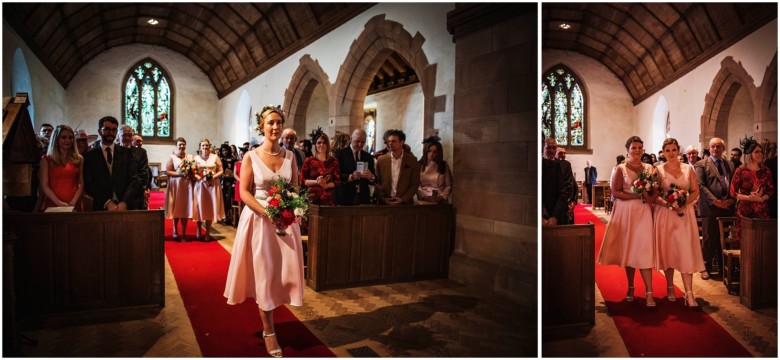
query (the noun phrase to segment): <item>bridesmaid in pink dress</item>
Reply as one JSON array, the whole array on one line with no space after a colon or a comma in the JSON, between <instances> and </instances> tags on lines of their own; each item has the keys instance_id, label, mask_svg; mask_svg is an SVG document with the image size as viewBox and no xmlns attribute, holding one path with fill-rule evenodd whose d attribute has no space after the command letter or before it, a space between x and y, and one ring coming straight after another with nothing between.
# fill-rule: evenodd
<instances>
[{"instance_id":1,"label":"bridesmaid in pink dress","mask_svg":"<svg viewBox=\"0 0 780 360\"><path fill-rule=\"evenodd\" d=\"M196 238L201 240L201 225L205 221L205 234L204 241L212 241L213 239L210 235L211 226L213 221L225 218L225 214L220 179L223 173L221 162L217 155L210 152L211 145L209 139L203 139L199 144L199 155L194 157L195 161L201 169L208 169L212 174L211 180L204 176L196 175L194 185L194 195L195 199L194 203L193 218L197 223L197 231Z\"/></svg>"},{"instance_id":2,"label":"bridesmaid in pink dress","mask_svg":"<svg viewBox=\"0 0 780 360\"><path fill-rule=\"evenodd\" d=\"M193 161L192 155L186 154L186 141L183 137L176 138L176 149L172 155L170 155L166 165L166 173L169 179L166 191L166 201L164 205L165 218L173 219L173 239L179 239L178 228L179 223L181 220L181 240L186 242L186 229L188 220L192 217L193 199L193 189L191 180L187 174L182 174L176 171L183 160Z\"/></svg>"},{"instance_id":3,"label":"bridesmaid in pink dress","mask_svg":"<svg viewBox=\"0 0 780 360\"><path fill-rule=\"evenodd\" d=\"M243 158L240 178L241 198L246 206L240 217L233 246L224 295L227 299L227 303L232 305L242 303L248 298L254 298L258 305L263 328L263 339L269 355L282 358L282 349L278 342L275 332L273 318L273 309L286 304L302 306L304 280L302 244L299 225L294 223L284 231L289 235L277 236L275 226L270 219L266 217L265 202L260 196L271 187L278 177L283 177L295 186L298 182L297 167L294 154L281 148L279 141L283 128L284 120L282 111L272 106L266 106L258 117L259 129L266 141L258 148L247 153Z\"/></svg>"},{"instance_id":4,"label":"bridesmaid in pink dress","mask_svg":"<svg viewBox=\"0 0 780 360\"><path fill-rule=\"evenodd\" d=\"M698 182L693 166L679 162L679 143L673 138L668 138L664 141L662 149L667 161L657 167L661 181L661 195L657 198L654 213L656 268L664 271L667 283L667 300L676 301L673 279L675 269L681 273L685 291L684 304L691 307L699 307L692 292L693 273L705 270L698 233L698 229L694 207L690 206L699 196ZM667 207L666 191L670 189L671 184L675 184L678 188L688 191L687 202L678 210L672 210ZM677 215L682 212L682 216Z\"/></svg>"}]
</instances>

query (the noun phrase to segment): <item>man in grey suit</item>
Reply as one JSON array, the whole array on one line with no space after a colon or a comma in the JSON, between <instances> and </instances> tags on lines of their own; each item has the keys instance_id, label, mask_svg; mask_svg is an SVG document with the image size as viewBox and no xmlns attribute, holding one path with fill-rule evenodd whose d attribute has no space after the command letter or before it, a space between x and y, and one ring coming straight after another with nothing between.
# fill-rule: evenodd
<instances>
[{"instance_id":1,"label":"man in grey suit","mask_svg":"<svg viewBox=\"0 0 780 360\"><path fill-rule=\"evenodd\" d=\"M734 216L735 210L734 206L735 200L729 196L729 185L735 169L733 163L724 157L725 144L722 139L717 137L711 139L709 143L710 156L696 162L695 169L700 190L699 205L699 212L702 217L703 255L706 270L701 273L703 279L709 279L710 273L720 273L720 266L722 249L720 243L720 235L717 217Z\"/></svg>"}]
</instances>

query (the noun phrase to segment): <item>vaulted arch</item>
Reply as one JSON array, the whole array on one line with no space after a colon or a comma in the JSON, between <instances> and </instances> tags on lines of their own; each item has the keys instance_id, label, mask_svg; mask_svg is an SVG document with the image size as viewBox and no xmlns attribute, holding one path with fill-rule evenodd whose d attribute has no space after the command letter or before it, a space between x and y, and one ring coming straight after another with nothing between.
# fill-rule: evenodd
<instances>
[{"instance_id":1,"label":"vaulted arch","mask_svg":"<svg viewBox=\"0 0 780 360\"><path fill-rule=\"evenodd\" d=\"M332 104L331 99L331 90L332 86L329 81L327 75L322 69L317 61L312 59L307 53L299 60L299 66L294 73L291 79L290 83L285 91L283 109L288 110L287 120L288 122L287 127L292 127L298 134L300 139L306 132L305 126L307 110L315 88L319 85L323 86L328 99L328 103ZM331 104L329 110L329 114L333 114L333 108Z\"/></svg>"},{"instance_id":2,"label":"vaulted arch","mask_svg":"<svg viewBox=\"0 0 780 360\"><path fill-rule=\"evenodd\" d=\"M714 137L727 138L728 128L728 120L735 96L740 89L744 88L747 92L754 109L759 106L756 87L754 81L741 64L734 61L733 57L729 56L722 61L720 70L713 80L711 88L705 96L705 104L703 113L701 117L701 131L699 140L703 148L707 146L710 139ZM753 123L760 122L757 117L759 113L754 111Z\"/></svg>"}]
</instances>

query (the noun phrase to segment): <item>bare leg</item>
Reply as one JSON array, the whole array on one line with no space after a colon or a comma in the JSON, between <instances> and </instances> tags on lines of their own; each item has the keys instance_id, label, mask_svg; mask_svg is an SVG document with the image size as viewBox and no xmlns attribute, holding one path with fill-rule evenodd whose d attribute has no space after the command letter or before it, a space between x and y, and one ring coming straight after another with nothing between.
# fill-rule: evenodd
<instances>
[{"instance_id":1,"label":"bare leg","mask_svg":"<svg viewBox=\"0 0 780 360\"><path fill-rule=\"evenodd\" d=\"M630 301L629 302L634 300L634 284L635 268L631 267L626 267L625 270L628 283L628 291L626 297L626 301Z\"/></svg>"},{"instance_id":2,"label":"bare leg","mask_svg":"<svg viewBox=\"0 0 780 360\"><path fill-rule=\"evenodd\" d=\"M263 326L263 339L265 343L267 352L271 355L275 357L281 357L282 355L281 348L278 343L277 336L275 336L275 332L273 318L273 311L268 311L260 310L260 315Z\"/></svg>"},{"instance_id":3,"label":"bare leg","mask_svg":"<svg viewBox=\"0 0 780 360\"><path fill-rule=\"evenodd\" d=\"M682 278L685 290L685 302L687 306L698 307L698 304L692 292L692 284L693 274L680 273Z\"/></svg>"},{"instance_id":4,"label":"bare leg","mask_svg":"<svg viewBox=\"0 0 780 360\"><path fill-rule=\"evenodd\" d=\"M676 301L676 297L674 291L674 282L673 284L674 272L675 272L673 268L669 268L664 271L667 283L667 299L670 301Z\"/></svg>"},{"instance_id":5,"label":"bare leg","mask_svg":"<svg viewBox=\"0 0 780 360\"><path fill-rule=\"evenodd\" d=\"M642 278L646 288L646 293L645 295L647 303L647 307L655 307L656 305L654 299L652 295L652 268L646 269L640 269L640 274Z\"/></svg>"}]
</instances>

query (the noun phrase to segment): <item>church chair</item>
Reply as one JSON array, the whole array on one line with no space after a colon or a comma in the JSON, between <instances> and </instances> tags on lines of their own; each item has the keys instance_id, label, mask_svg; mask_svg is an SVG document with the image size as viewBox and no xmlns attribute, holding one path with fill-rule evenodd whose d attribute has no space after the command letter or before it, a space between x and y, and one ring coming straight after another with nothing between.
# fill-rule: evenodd
<instances>
[{"instance_id":1,"label":"church chair","mask_svg":"<svg viewBox=\"0 0 780 360\"><path fill-rule=\"evenodd\" d=\"M737 234L736 224L739 219L738 217L718 217L720 240L722 248L722 272L723 282L730 294L736 294L739 290L740 281L738 267L740 256L740 252L739 245L736 238Z\"/></svg>"},{"instance_id":2,"label":"church chair","mask_svg":"<svg viewBox=\"0 0 780 360\"><path fill-rule=\"evenodd\" d=\"M609 187L605 187L604 190L604 194L603 198L605 211L608 214L612 213L611 212L613 203L611 195L611 190Z\"/></svg>"}]
</instances>

